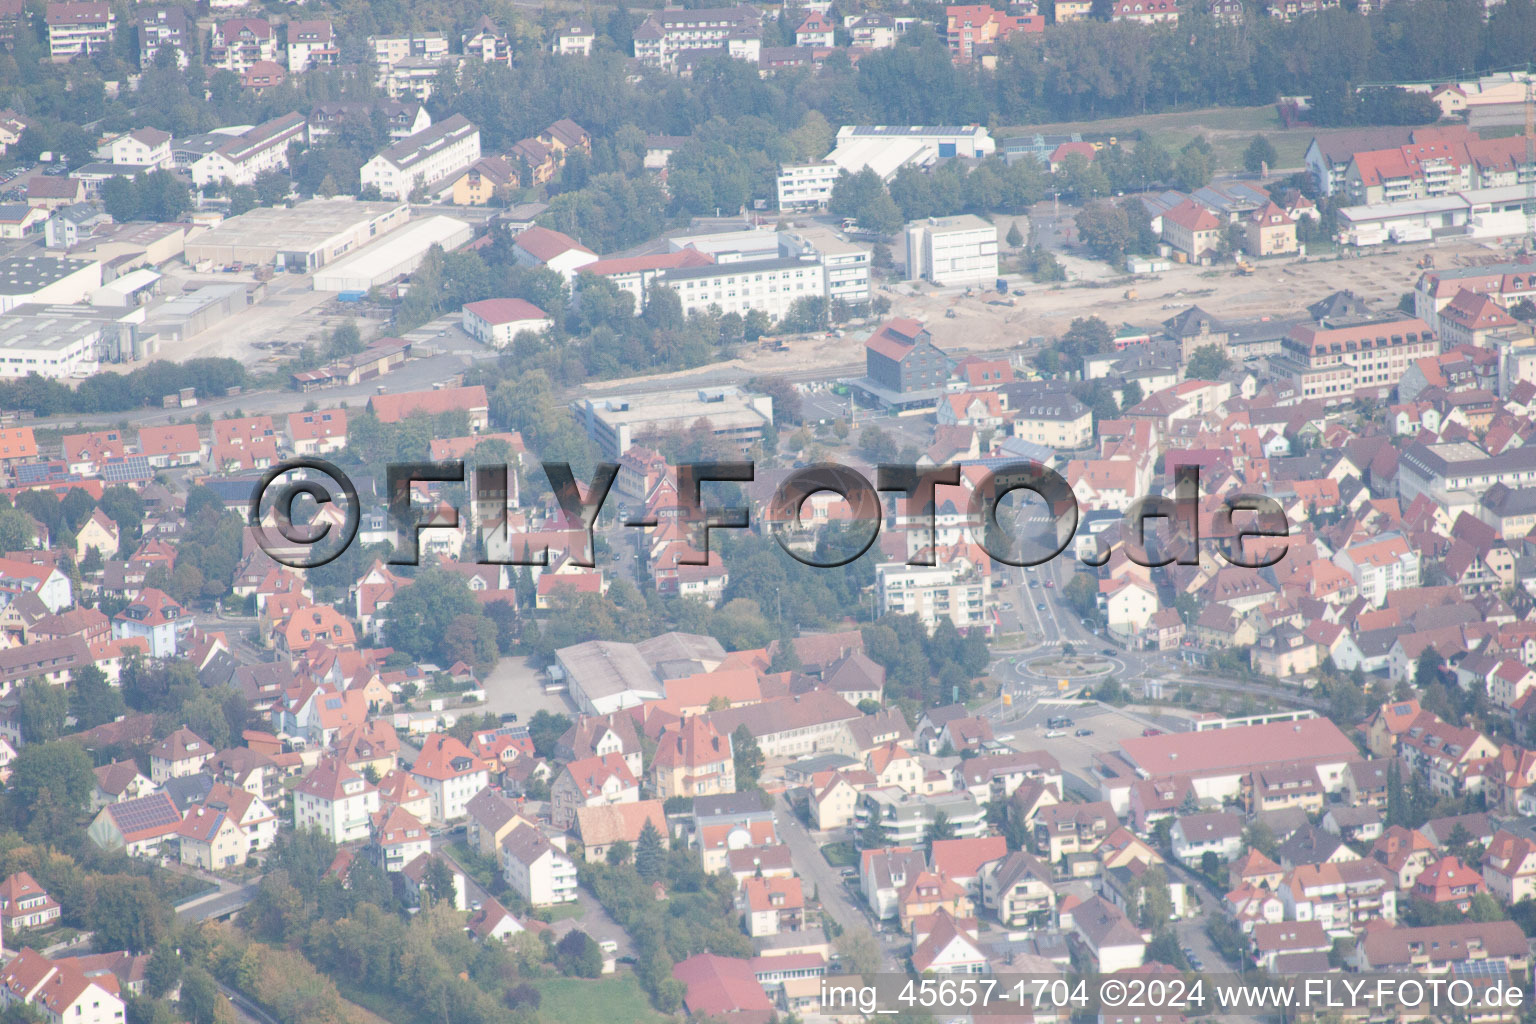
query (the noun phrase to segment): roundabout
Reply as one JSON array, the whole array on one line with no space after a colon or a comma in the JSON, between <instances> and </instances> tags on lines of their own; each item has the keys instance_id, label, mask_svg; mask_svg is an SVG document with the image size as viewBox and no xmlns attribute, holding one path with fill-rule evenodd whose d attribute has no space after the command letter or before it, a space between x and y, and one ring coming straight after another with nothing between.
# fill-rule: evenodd
<instances>
[{"instance_id":1,"label":"roundabout","mask_svg":"<svg viewBox=\"0 0 1536 1024\"><path fill-rule=\"evenodd\" d=\"M1118 658L1093 654L1069 655L1054 654L1019 661L1014 664L1014 670L1021 677L1053 681L1065 679L1071 682L1090 682L1105 678L1115 672L1126 673L1127 665Z\"/></svg>"}]
</instances>

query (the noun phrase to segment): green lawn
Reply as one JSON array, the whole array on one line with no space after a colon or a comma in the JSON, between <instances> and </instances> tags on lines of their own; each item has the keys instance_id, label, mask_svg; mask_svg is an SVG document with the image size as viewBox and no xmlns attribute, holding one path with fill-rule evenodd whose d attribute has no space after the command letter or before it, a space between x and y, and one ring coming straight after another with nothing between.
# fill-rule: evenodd
<instances>
[{"instance_id":1,"label":"green lawn","mask_svg":"<svg viewBox=\"0 0 1536 1024\"><path fill-rule=\"evenodd\" d=\"M542 998L538 1013L541 1019L566 1024L659 1024L673 1019L654 1010L633 974L626 973L595 980L568 978L556 978L533 981Z\"/></svg>"},{"instance_id":2,"label":"green lawn","mask_svg":"<svg viewBox=\"0 0 1536 1024\"><path fill-rule=\"evenodd\" d=\"M576 919L581 917L583 913L583 906L578 902L560 904L546 908L551 923L569 919Z\"/></svg>"},{"instance_id":3,"label":"green lawn","mask_svg":"<svg viewBox=\"0 0 1536 1024\"><path fill-rule=\"evenodd\" d=\"M1116 134L1135 138L1137 132L1156 137L1167 149L1176 150L1198 135L1205 135L1215 151L1218 170L1241 170L1243 152L1255 134L1264 134L1276 149L1279 168L1300 167L1306 148L1317 130L1306 126L1288 130L1283 128L1273 105L1250 107L1225 107L1096 120L1020 126L1001 130L999 138L1028 133L1063 134L1077 132L1095 140Z\"/></svg>"},{"instance_id":4,"label":"green lawn","mask_svg":"<svg viewBox=\"0 0 1536 1024\"><path fill-rule=\"evenodd\" d=\"M823 856L831 866L840 868L856 866L859 862L859 853L851 842L843 841L826 844L821 849Z\"/></svg>"}]
</instances>

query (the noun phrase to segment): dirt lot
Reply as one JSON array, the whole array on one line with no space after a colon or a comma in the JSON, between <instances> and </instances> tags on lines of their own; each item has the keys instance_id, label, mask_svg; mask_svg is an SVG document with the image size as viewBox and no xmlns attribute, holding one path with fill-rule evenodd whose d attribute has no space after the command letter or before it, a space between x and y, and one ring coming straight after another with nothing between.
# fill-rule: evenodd
<instances>
[{"instance_id":1,"label":"dirt lot","mask_svg":"<svg viewBox=\"0 0 1536 1024\"><path fill-rule=\"evenodd\" d=\"M1252 318L1293 313L1336 290L1349 289L1382 308L1393 308L1419 277L1418 260L1430 252L1439 267L1464 266L1510 258L1502 248L1458 240L1434 245L1388 247L1375 253L1294 261L1265 261L1251 277L1236 277L1231 268L1176 266L1165 274L1131 279L1102 264L1066 258L1070 274L1093 279L1058 285L1026 284L1013 292L1019 303L1013 307L987 304L998 297L990 293L969 296L901 283L885 290L893 304L892 314L924 320L940 346L949 351L994 351L1024 344L1029 337L1061 334L1077 316L1097 315L1116 327L1123 322L1150 327L1194 303L1223 318ZM817 367L832 368L862 361L862 331L850 331L841 339L820 337L791 340L789 352L746 351L729 366L753 373L801 373ZM1133 288L1136 298L1124 297Z\"/></svg>"}]
</instances>

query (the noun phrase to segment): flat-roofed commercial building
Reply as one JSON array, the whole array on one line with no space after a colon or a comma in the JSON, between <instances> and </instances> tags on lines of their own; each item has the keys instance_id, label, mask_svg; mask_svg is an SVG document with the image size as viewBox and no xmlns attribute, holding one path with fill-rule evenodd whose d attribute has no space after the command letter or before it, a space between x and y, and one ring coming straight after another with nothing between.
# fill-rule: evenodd
<instances>
[{"instance_id":1,"label":"flat-roofed commercial building","mask_svg":"<svg viewBox=\"0 0 1536 1024\"><path fill-rule=\"evenodd\" d=\"M738 446L745 452L762 437L764 427L773 423L773 404L770 396L746 394L733 386L688 391L588 399L576 406L577 413L588 435L605 456L616 458L623 455L632 445L648 437L687 430L700 422L707 422L713 434Z\"/></svg>"},{"instance_id":2,"label":"flat-roofed commercial building","mask_svg":"<svg viewBox=\"0 0 1536 1024\"><path fill-rule=\"evenodd\" d=\"M908 224L906 231L907 279L926 280L941 286L990 286L995 282L998 271L998 243L997 228L979 217L969 214L950 217L933 218Z\"/></svg>"},{"instance_id":3,"label":"flat-roofed commercial building","mask_svg":"<svg viewBox=\"0 0 1536 1024\"><path fill-rule=\"evenodd\" d=\"M873 252L870 248L850 242L829 229L822 227L811 227L779 232L780 249L786 257L813 258L822 264L827 302L843 301L853 306L866 306L872 299L870 272Z\"/></svg>"},{"instance_id":4,"label":"flat-roofed commercial building","mask_svg":"<svg viewBox=\"0 0 1536 1024\"><path fill-rule=\"evenodd\" d=\"M349 255L315 272L312 285L316 291L366 291L411 273L419 266L432 246L439 246L445 251L455 250L472 239L474 230L466 223L450 217L438 215L415 220L391 234L386 244L368 247Z\"/></svg>"},{"instance_id":5,"label":"flat-roofed commercial building","mask_svg":"<svg viewBox=\"0 0 1536 1024\"><path fill-rule=\"evenodd\" d=\"M752 310L759 310L776 320L783 318L797 300L808 298L818 299L826 297L826 280L822 265L814 258L778 259L733 263L720 263L667 270L657 280L677 291L686 315L718 307L721 313L745 314Z\"/></svg>"},{"instance_id":6,"label":"flat-roofed commercial building","mask_svg":"<svg viewBox=\"0 0 1536 1024\"><path fill-rule=\"evenodd\" d=\"M97 345L100 335L100 325L85 321L62 319L0 318L0 377L22 377L34 375L54 380L92 374L98 368Z\"/></svg>"},{"instance_id":7,"label":"flat-roofed commercial building","mask_svg":"<svg viewBox=\"0 0 1536 1024\"><path fill-rule=\"evenodd\" d=\"M187 263L194 265L205 261L224 266L236 262L266 265L295 272L314 272L407 223L411 211L405 202L363 202L340 198L306 200L290 209L259 207L227 220L185 244Z\"/></svg>"},{"instance_id":8,"label":"flat-roofed commercial building","mask_svg":"<svg viewBox=\"0 0 1536 1024\"><path fill-rule=\"evenodd\" d=\"M100 262L96 260L36 255L17 255L0 258L0 314L23 304L68 304L87 301L102 283Z\"/></svg>"},{"instance_id":9,"label":"flat-roofed commercial building","mask_svg":"<svg viewBox=\"0 0 1536 1024\"><path fill-rule=\"evenodd\" d=\"M957 157L982 158L996 152L996 145L987 128L980 126L870 125L844 125L838 131L835 148L822 160L810 163L782 165L776 182L780 209L823 207L829 202L832 189L842 172L854 174L868 168L888 182L903 165L928 166L940 159Z\"/></svg>"}]
</instances>

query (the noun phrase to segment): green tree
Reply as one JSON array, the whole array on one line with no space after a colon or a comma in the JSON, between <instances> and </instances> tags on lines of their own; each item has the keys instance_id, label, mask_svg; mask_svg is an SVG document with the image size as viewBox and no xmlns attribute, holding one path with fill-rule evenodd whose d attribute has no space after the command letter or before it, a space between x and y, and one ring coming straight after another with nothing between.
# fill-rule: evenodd
<instances>
[{"instance_id":1,"label":"green tree","mask_svg":"<svg viewBox=\"0 0 1536 1024\"><path fill-rule=\"evenodd\" d=\"M660 833L651 821L647 820L637 838L635 849L635 866L640 877L647 882L658 881L664 874L666 853Z\"/></svg>"},{"instance_id":2,"label":"green tree","mask_svg":"<svg viewBox=\"0 0 1536 1024\"><path fill-rule=\"evenodd\" d=\"M68 694L63 686L56 686L41 678L33 678L20 690L19 715L22 734L28 744L57 739L63 733L68 709Z\"/></svg>"},{"instance_id":3,"label":"green tree","mask_svg":"<svg viewBox=\"0 0 1536 1024\"><path fill-rule=\"evenodd\" d=\"M1122 385L1121 392L1120 407L1122 412L1133 407L1141 402L1144 398L1143 388L1137 381L1127 381Z\"/></svg>"},{"instance_id":4,"label":"green tree","mask_svg":"<svg viewBox=\"0 0 1536 1024\"><path fill-rule=\"evenodd\" d=\"M1123 207L1108 201L1088 203L1076 216L1075 221L1080 239L1096 256L1109 262L1118 264L1137 240L1137 236Z\"/></svg>"},{"instance_id":5,"label":"green tree","mask_svg":"<svg viewBox=\"0 0 1536 1024\"><path fill-rule=\"evenodd\" d=\"M1193 351L1186 367L1186 379L1197 380L1217 380L1231 367L1230 357L1217 345L1205 345L1197 348Z\"/></svg>"},{"instance_id":6,"label":"green tree","mask_svg":"<svg viewBox=\"0 0 1536 1024\"><path fill-rule=\"evenodd\" d=\"M931 852L933 843L955 838L955 826L946 813L942 811L936 812L925 833L925 844Z\"/></svg>"},{"instance_id":7,"label":"green tree","mask_svg":"<svg viewBox=\"0 0 1536 1024\"><path fill-rule=\"evenodd\" d=\"M189 1024L214 1024L218 1018L218 1008L223 998L213 977L204 967L193 965L186 970L181 982L179 1005Z\"/></svg>"},{"instance_id":8,"label":"green tree","mask_svg":"<svg viewBox=\"0 0 1536 1024\"><path fill-rule=\"evenodd\" d=\"M611 844L606 852L606 862L612 867L620 867L628 863L633 855L633 848L628 841L620 839Z\"/></svg>"},{"instance_id":9,"label":"green tree","mask_svg":"<svg viewBox=\"0 0 1536 1024\"><path fill-rule=\"evenodd\" d=\"M842 931L834 941L834 947L842 964L842 973L864 975L873 975L879 971L883 960L881 949L873 934L869 930L861 928L853 928Z\"/></svg>"},{"instance_id":10,"label":"green tree","mask_svg":"<svg viewBox=\"0 0 1536 1024\"><path fill-rule=\"evenodd\" d=\"M121 691L110 683L104 673L94 666L88 666L75 672L68 694L69 713L75 720L75 728L83 731L114 720L127 712Z\"/></svg>"},{"instance_id":11,"label":"green tree","mask_svg":"<svg viewBox=\"0 0 1536 1024\"><path fill-rule=\"evenodd\" d=\"M567 716L542 709L534 713L527 724L531 741L534 747L536 756L547 759L554 756L556 743L571 727L572 723Z\"/></svg>"},{"instance_id":12,"label":"green tree","mask_svg":"<svg viewBox=\"0 0 1536 1024\"><path fill-rule=\"evenodd\" d=\"M145 989L147 994L153 998L161 998L174 989L180 980L183 968L182 960L179 952L171 942L163 941L157 944L145 970Z\"/></svg>"},{"instance_id":13,"label":"green tree","mask_svg":"<svg viewBox=\"0 0 1536 1024\"><path fill-rule=\"evenodd\" d=\"M572 976L586 978L596 978L601 976L603 964L602 952L596 941L583 931L576 929L566 934L556 946L557 962L562 972Z\"/></svg>"},{"instance_id":14,"label":"green tree","mask_svg":"<svg viewBox=\"0 0 1536 1024\"><path fill-rule=\"evenodd\" d=\"M1203 187L1210 183L1213 167L1213 155L1209 143L1201 136L1192 140L1181 149L1173 167L1173 176L1180 189L1192 191Z\"/></svg>"},{"instance_id":15,"label":"green tree","mask_svg":"<svg viewBox=\"0 0 1536 1024\"><path fill-rule=\"evenodd\" d=\"M452 906L457 894L457 890L453 871L441 857L432 857L427 864L423 876L423 892L433 903L442 902Z\"/></svg>"},{"instance_id":16,"label":"green tree","mask_svg":"<svg viewBox=\"0 0 1536 1024\"><path fill-rule=\"evenodd\" d=\"M128 876L108 876L97 886L89 917L89 923L97 940L106 948L127 950L137 952L152 950L169 934L175 916L151 879ZM183 992L191 972L190 968L183 978Z\"/></svg>"},{"instance_id":17,"label":"green tree","mask_svg":"<svg viewBox=\"0 0 1536 1024\"><path fill-rule=\"evenodd\" d=\"M95 784L90 756L77 743L61 741L25 744L13 763L13 774L10 781L13 816L22 827L35 826L55 840L67 833L77 817L86 807Z\"/></svg>"},{"instance_id":18,"label":"green tree","mask_svg":"<svg viewBox=\"0 0 1536 1024\"><path fill-rule=\"evenodd\" d=\"M738 791L755 788L763 769L764 759L759 744L744 722L737 727L731 735L731 739L736 787Z\"/></svg>"},{"instance_id":19,"label":"green tree","mask_svg":"<svg viewBox=\"0 0 1536 1024\"><path fill-rule=\"evenodd\" d=\"M1024 238L1018 227L1018 222L1014 221L1010 225L1009 229L1005 236L1005 242L1011 249L1017 249L1024 244Z\"/></svg>"},{"instance_id":20,"label":"green tree","mask_svg":"<svg viewBox=\"0 0 1536 1024\"><path fill-rule=\"evenodd\" d=\"M859 433L858 448L859 454L872 464L890 463L897 456L897 445L895 439L881 427L872 424L863 428Z\"/></svg>"},{"instance_id":21,"label":"green tree","mask_svg":"<svg viewBox=\"0 0 1536 1024\"><path fill-rule=\"evenodd\" d=\"M1274 168L1278 158L1277 153L1267 137L1263 135L1255 135L1245 150L1243 158L1245 170L1252 174L1260 174L1267 168Z\"/></svg>"}]
</instances>

